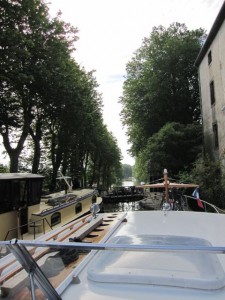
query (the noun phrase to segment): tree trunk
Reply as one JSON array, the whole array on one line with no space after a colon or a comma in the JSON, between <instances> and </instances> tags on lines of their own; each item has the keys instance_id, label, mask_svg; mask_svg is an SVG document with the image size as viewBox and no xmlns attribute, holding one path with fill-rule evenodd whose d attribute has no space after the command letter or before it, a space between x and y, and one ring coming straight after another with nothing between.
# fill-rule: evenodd
<instances>
[{"instance_id":1,"label":"tree trunk","mask_svg":"<svg viewBox=\"0 0 225 300\"><path fill-rule=\"evenodd\" d=\"M57 150L56 138L54 134L52 134L51 154L52 162L52 167L53 169L51 182L50 187L50 191L52 192L54 191L56 186L56 182L57 174L61 164L62 160L62 153L59 148Z\"/></svg>"},{"instance_id":2,"label":"tree trunk","mask_svg":"<svg viewBox=\"0 0 225 300\"><path fill-rule=\"evenodd\" d=\"M68 158L69 160L68 156L69 158L68 151L65 150L64 152L62 164L62 174L66 176L66 175L68 168Z\"/></svg>"},{"instance_id":3,"label":"tree trunk","mask_svg":"<svg viewBox=\"0 0 225 300\"><path fill-rule=\"evenodd\" d=\"M25 124L23 128L23 130L17 144L17 146L16 148L12 148L12 146L10 144L9 135L9 131L7 127L4 133L2 133L3 141L4 146L9 156L10 160L10 172L14 173L18 172L19 166L19 157L22 151L24 144L29 132L29 126L28 122L25 122Z\"/></svg>"},{"instance_id":4,"label":"tree trunk","mask_svg":"<svg viewBox=\"0 0 225 300\"><path fill-rule=\"evenodd\" d=\"M97 176L97 170L98 172L97 167L97 157L95 156L93 160L92 175L91 174L90 184L91 188L94 183L98 183L98 178L96 178L100 176Z\"/></svg>"},{"instance_id":5,"label":"tree trunk","mask_svg":"<svg viewBox=\"0 0 225 300\"><path fill-rule=\"evenodd\" d=\"M17 173L19 168L19 154L21 154L17 151L10 151L10 153L8 153L10 158L10 167L9 169L10 173Z\"/></svg>"},{"instance_id":6,"label":"tree trunk","mask_svg":"<svg viewBox=\"0 0 225 300\"><path fill-rule=\"evenodd\" d=\"M84 183L84 187L87 187L87 168L88 164L89 154L90 153L86 152L84 165L83 172Z\"/></svg>"},{"instance_id":7,"label":"tree trunk","mask_svg":"<svg viewBox=\"0 0 225 300\"><path fill-rule=\"evenodd\" d=\"M40 160L41 154L41 148L40 143L42 136L41 126L41 122L37 121L36 126L36 135L34 132L31 127L30 130L30 134L33 140L34 144L34 154L32 168L32 173L37 174L39 169Z\"/></svg>"},{"instance_id":8,"label":"tree trunk","mask_svg":"<svg viewBox=\"0 0 225 300\"><path fill-rule=\"evenodd\" d=\"M36 139L35 138L34 145L34 154L32 168L32 173L37 174L39 169L40 160L41 154L40 144L40 140Z\"/></svg>"}]
</instances>

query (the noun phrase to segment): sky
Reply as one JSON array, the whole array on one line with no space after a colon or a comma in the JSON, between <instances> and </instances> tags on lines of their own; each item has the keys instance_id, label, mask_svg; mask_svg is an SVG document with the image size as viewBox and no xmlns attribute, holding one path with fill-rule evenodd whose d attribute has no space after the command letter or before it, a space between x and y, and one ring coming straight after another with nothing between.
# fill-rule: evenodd
<instances>
[{"instance_id":1,"label":"sky","mask_svg":"<svg viewBox=\"0 0 225 300\"><path fill-rule=\"evenodd\" d=\"M122 89L126 74L126 65L134 55L134 52L142 45L142 41L145 37L149 37L153 27L161 25L168 27L171 23L176 22L185 23L188 29L204 28L208 32L211 28L214 21L224 1L225 0L52 0L46 1L50 14L53 18L59 10L62 12L62 20L70 23L79 30L78 35L79 39L75 44L76 50L73 55L77 63L87 71L96 70L95 74L99 87L99 92L102 93L104 106L103 111L104 122L116 138L123 157L122 163L133 165L135 160L126 152L130 146L127 141L126 128L123 128L120 118L121 105L117 102L122 95Z\"/></svg>"}]
</instances>

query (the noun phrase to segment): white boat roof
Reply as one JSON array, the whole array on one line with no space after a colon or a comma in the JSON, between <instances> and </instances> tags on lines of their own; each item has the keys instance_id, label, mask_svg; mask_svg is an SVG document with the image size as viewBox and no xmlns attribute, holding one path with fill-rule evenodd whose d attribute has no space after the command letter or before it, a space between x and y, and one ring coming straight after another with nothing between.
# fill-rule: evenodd
<instances>
[{"instance_id":1,"label":"white boat roof","mask_svg":"<svg viewBox=\"0 0 225 300\"><path fill-rule=\"evenodd\" d=\"M26 173L0 173L0 180L12 180L10 179L15 180L27 179L40 178L44 178L44 176L38 174Z\"/></svg>"},{"instance_id":2,"label":"white boat roof","mask_svg":"<svg viewBox=\"0 0 225 300\"><path fill-rule=\"evenodd\" d=\"M97 253L93 258L81 271L76 273L75 276L80 284L70 284L62 294L62 299L69 300L76 294L76 299L104 300L127 299L211 299L225 299L225 257L221 254L203 253L199 252L195 253L190 252L184 253L152 251L148 252L116 251L104 250ZM191 212L187 212L171 211L167 212L159 211L137 211L127 213L127 222L122 224L120 228L113 235L106 243L124 245L174 245L206 247L219 246L225 246L225 240L224 232L225 224L225 215Z\"/></svg>"},{"instance_id":3,"label":"white boat roof","mask_svg":"<svg viewBox=\"0 0 225 300\"><path fill-rule=\"evenodd\" d=\"M83 244L93 249L77 266L70 266L71 272L59 285L56 290L60 297L55 299L69 300L74 299L81 300L85 299L92 300L140 299L169 300L175 299L190 300L196 299L219 300L225 299L225 237L224 233L225 223L225 215L212 213L181 211L129 211L125 216L124 213L100 214L85 225L92 227L94 223L98 223L105 218L105 226L115 221L115 226L111 227L106 236L96 244ZM51 242L43 242L39 241L30 242L29 246L35 243L39 246L36 250L37 254L43 245L51 247ZM55 256L53 269L61 268L62 261L57 261ZM76 232L76 236L82 236L86 231L86 226ZM75 248L75 243L64 243L64 248L70 244ZM77 249L82 246L82 243L77 243ZM60 239L61 230L56 234ZM69 226L65 230L72 230ZM55 246L60 247L60 242ZM41 263L45 263L43 257Z\"/></svg>"},{"instance_id":4,"label":"white boat roof","mask_svg":"<svg viewBox=\"0 0 225 300\"><path fill-rule=\"evenodd\" d=\"M176 254L170 252L166 253L144 252L135 253L124 251L104 251L98 254L87 270L87 279L97 283L108 284L112 283L117 284L130 284L164 286L209 290L219 289L225 287L225 274L221 265L218 259L215 255L203 253L192 254L194 253ZM207 240L197 238L177 236L153 235L136 235L134 236L118 236L111 240L111 243L120 244L127 244L131 245L135 244L144 245L173 245L212 246Z\"/></svg>"}]
</instances>

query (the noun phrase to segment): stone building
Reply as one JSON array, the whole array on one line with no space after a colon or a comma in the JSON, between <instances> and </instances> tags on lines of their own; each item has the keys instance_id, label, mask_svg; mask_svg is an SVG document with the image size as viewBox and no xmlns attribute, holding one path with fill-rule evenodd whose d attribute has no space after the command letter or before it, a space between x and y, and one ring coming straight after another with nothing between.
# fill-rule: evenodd
<instances>
[{"instance_id":1,"label":"stone building","mask_svg":"<svg viewBox=\"0 0 225 300\"><path fill-rule=\"evenodd\" d=\"M201 107L203 124L204 146L205 152L207 153L216 160L220 158L225 159L223 155L225 151L225 2L224 2L213 25L203 46L196 60L195 64L198 68L199 72L199 77L201 100Z\"/></svg>"}]
</instances>

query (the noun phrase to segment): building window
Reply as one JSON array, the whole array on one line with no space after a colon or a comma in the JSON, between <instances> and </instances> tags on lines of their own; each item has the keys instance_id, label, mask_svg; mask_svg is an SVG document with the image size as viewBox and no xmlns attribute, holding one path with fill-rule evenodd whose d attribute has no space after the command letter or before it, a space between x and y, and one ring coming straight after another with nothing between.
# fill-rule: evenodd
<instances>
[{"instance_id":1,"label":"building window","mask_svg":"<svg viewBox=\"0 0 225 300\"><path fill-rule=\"evenodd\" d=\"M214 147L216 149L218 149L219 145L218 134L218 127L216 122L214 125L213 123L213 133Z\"/></svg>"},{"instance_id":2,"label":"building window","mask_svg":"<svg viewBox=\"0 0 225 300\"><path fill-rule=\"evenodd\" d=\"M80 202L76 204L75 209L75 213L77 214L81 212L82 210L82 204Z\"/></svg>"},{"instance_id":3,"label":"building window","mask_svg":"<svg viewBox=\"0 0 225 300\"><path fill-rule=\"evenodd\" d=\"M210 84L210 94L211 104L212 106L215 102L215 92L214 85L214 81L211 81Z\"/></svg>"},{"instance_id":4,"label":"building window","mask_svg":"<svg viewBox=\"0 0 225 300\"><path fill-rule=\"evenodd\" d=\"M209 51L208 56L208 65L210 65L212 61L212 55L211 51Z\"/></svg>"},{"instance_id":5,"label":"building window","mask_svg":"<svg viewBox=\"0 0 225 300\"><path fill-rule=\"evenodd\" d=\"M51 217L51 226L57 225L57 224L61 223L61 213L59 212L54 213Z\"/></svg>"}]
</instances>

